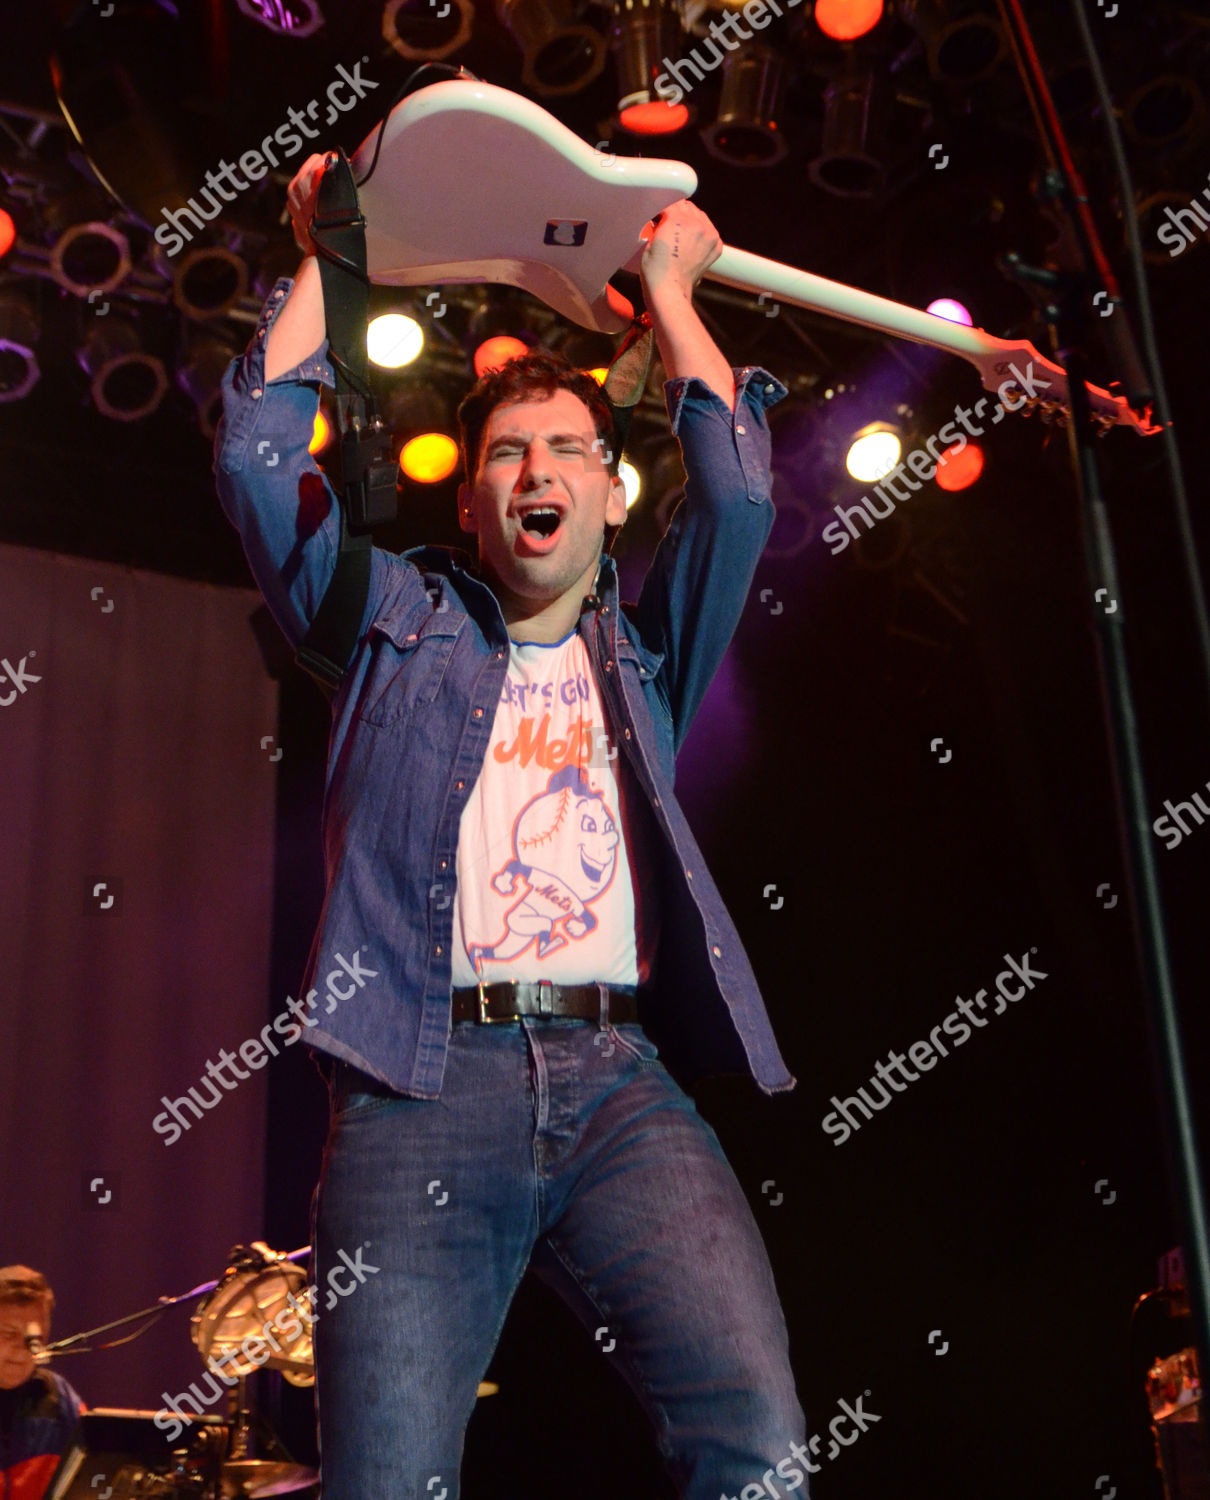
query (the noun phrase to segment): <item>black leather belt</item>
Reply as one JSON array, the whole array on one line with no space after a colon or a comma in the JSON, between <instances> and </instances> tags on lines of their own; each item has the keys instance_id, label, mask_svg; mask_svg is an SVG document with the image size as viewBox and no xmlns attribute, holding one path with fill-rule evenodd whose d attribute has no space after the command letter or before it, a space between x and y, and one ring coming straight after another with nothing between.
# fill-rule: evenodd
<instances>
[{"instance_id":1,"label":"black leather belt","mask_svg":"<svg viewBox=\"0 0 1210 1500\"><path fill-rule=\"evenodd\" d=\"M543 980L531 982L511 981L456 988L452 990L452 1022L473 1021L480 1024L515 1021L521 1016L578 1018L616 1024L632 1023L638 1021L638 996L634 990L604 984L562 985Z\"/></svg>"}]
</instances>

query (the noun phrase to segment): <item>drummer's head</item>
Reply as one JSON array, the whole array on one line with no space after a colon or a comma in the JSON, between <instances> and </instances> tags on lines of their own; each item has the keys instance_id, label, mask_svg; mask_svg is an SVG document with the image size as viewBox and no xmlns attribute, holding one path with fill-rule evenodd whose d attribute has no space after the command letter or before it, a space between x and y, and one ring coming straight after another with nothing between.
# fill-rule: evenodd
<instances>
[{"instance_id":1,"label":"drummer's head","mask_svg":"<svg viewBox=\"0 0 1210 1500\"><path fill-rule=\"evenodd\" d=\"M0 1390L13 1389L28 1380L35 1371L36 1363L26 1341L34 1333L43 1340L49 1335L50 1316L54 1303L54 1295L44 1276L25 1265L11 1265L0 1269Z\"/></svg>"},{"instance_id":2,"label":"drummer's head","mask_svg":"<svg viewBox=\"0 0 1210 1500\"><path fill-rule=\"evenodd\" d=\"M607 534L626 520L625 489L617 471L621 456L611 407L596 379L558 354L539 349L482 376L458 408L466 480L458 490L459 522L464 531L477 533L481 568L505 589L522 611L564 598L577 606L583 594L591 589ZM545 502L559 512L558 533L547 548L537 534L532 545L520 519L523 512Z\"/></svg>"}]
</instances>

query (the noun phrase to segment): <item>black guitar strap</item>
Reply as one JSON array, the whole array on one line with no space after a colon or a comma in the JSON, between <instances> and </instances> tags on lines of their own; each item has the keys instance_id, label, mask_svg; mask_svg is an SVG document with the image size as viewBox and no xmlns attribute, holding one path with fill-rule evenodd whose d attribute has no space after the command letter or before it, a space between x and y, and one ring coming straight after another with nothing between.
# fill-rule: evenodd
<instances>
[{"instance_id":1,"label":"black guitar strap","mask_svg":"<svg viewBox=\"0 0 1210 1500\"><path fill-rule=\"evenodd\" d=\"M340 541L335 569L316 614L295 656L328 695L339 687L357 641L369 587L372 547L371 526L394 519L397 509L396 468L391 455L390 435L380 420L368 382L367 330L369 283L366 267L365 225L350 164L343 151L329 154L310 230L317 246L330 358L333 365L339 441L328 475L339 498Z\"/></svg>"}]
</instances>

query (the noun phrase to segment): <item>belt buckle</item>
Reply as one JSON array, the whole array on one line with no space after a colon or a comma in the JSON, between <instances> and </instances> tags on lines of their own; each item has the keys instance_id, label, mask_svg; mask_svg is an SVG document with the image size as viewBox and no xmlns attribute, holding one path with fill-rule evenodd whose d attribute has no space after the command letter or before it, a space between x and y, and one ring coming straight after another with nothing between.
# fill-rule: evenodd
<instances>
[{"instance_id":1,"label":"belt buckle","mask_svg":"<svg viewBox=\"0 0 1210 1500\"><path fill-rule=\"evenodd\" d=\"M477 1023L486 1025L495 1024L504 1024L517 1018L516 1014L498 1018L489 1017L486 1012L486 1000L484 994L485 983L481 978L477 984Z\"/></svg>"}]
</instances>

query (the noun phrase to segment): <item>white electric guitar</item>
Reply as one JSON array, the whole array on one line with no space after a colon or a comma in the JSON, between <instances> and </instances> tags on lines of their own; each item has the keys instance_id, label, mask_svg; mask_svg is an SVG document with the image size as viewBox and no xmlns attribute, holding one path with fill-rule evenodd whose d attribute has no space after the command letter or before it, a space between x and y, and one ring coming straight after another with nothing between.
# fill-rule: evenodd
<instances>
[{"instance_id":1,"label":"white electric guitar","mask_svg":"<svg viewBox=\"0 0 1210 1500\"><path fill-rule=\"evenodd\" d=\"M399 285L493 282L517 286L584 328L617 333L630 326L634 308L609 282L620 269L636 271L644 243L642 231L657 214L696 191L697 175L688 165L672 160L616 157L594 150L540 106L509 90L473 80L449 80L424 87L403 100L387 117L376 167L358 192L366 221L367 263L372 282ZM1066 373L1025 340L1006 340L741 250L726 247L705 273L706 278L960 355L977 369L986 390L1014 393L1014 409L1038 407L1050 417L1070 410ZM1146 436L1161 431L1120 397L1088 384L1093 417L1102 431L1120 423ZM352 158L356 179L369 171L379 133L376 128ZM1048 392L1044 399L1021 389L1015 376L1028 374L1032 363L1034 383Z\"/></svg>"}]
</instances>

